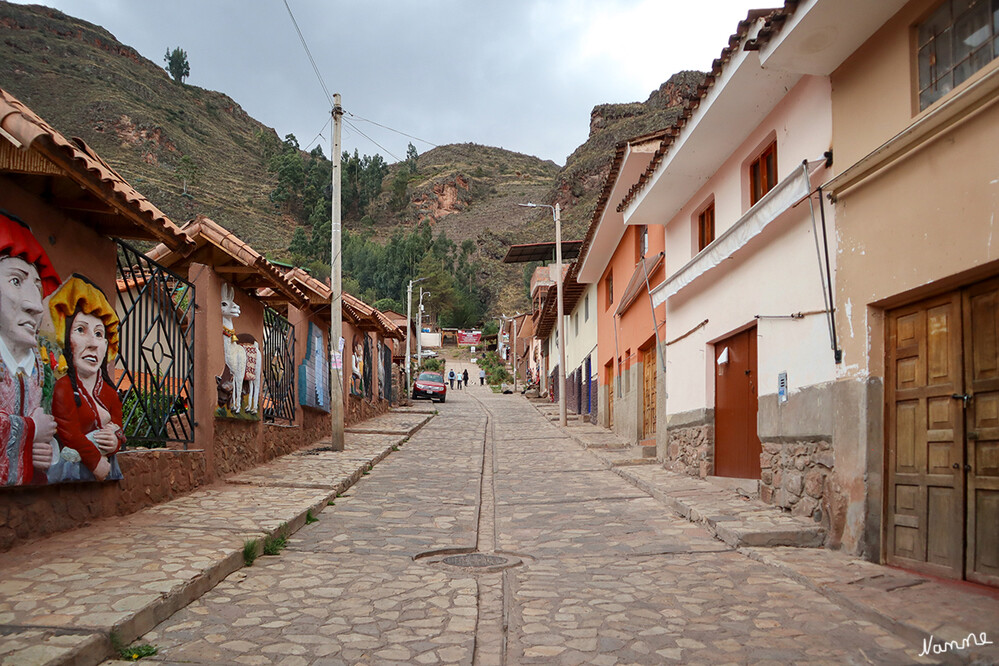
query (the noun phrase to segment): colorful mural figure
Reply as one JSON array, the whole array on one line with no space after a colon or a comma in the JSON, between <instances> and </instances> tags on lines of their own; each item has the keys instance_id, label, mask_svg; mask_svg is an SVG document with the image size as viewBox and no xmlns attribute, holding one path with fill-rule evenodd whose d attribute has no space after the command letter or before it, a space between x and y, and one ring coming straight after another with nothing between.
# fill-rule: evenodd
<instances>
[{"instance_id":1,"label":"colorful mural figure","mask_svg":"<svg viewBox=\"0 0 999 666\"><path fill-rule=\"evenodd\" d=\"M378 362L377 363L378 368L379 388L378 394L380 399L387 399L386 391L387 385L385 380L386 376L385 372L384 345L379 343L377 353Z\"/></svg>"},{"instance_id":2,"label":"colorful mural figure","mask_svg":"<svg viewBox=\"0 0 999 666\"><path fill-rule=\"evenodd\" d=\"M219 407L216 411L216 416L252 420L258 420L260 391L262 378L259 365L261 360L260 345L251 334L236 334L232 321L240 316L241 310L235 299L234 287L223 283L221 307L223 328L223 340L226 362L226 366L221 376L216 377L219 399Z\"/></svg>"},{"instance_id":3,"label":"colorful mural figure","mask_svg":"<svg viewBox=\"0 0 999 666\"><path fill-rule=\"evenodd\" d=\"M360 397L365 395L365 365L364 346L360 336L355 335L352 342L352 369L350 389L351 394Z\"/></svg>"},{"instance_id":4,"label":"colorful mural figure","mask_svg":"<svg viewBox=\"0 0 999 666\"><path fill-rule=\"evenodd\" d=\"M46 374L37 338L44 310L42 300L59 286L60 280L47 255L25 223L0 211L0 486L23 485L47 482L46 473L51 464L53 452L52 441L56 431L56 420L43 409L43 384Z\"/></svg>"},{"instance_id":5,"label":"colorful mural figure","mask_svg":"<svg viewBox=\"0 0 999 666\"><path fill-rule=\"evenodd\" d=\"M372 349L370 336L364 335L363 360L363 391L365 398L372 402L373 399L373 385L372 378L373 370Z\"/></svg>"},{"instance_id":6,"label":"colorful mural figure","mask_svg":"<svg viewBox=\"0 0 999 666\"><path fill-rule=\"evenodd\" d=\"M298 382L299 398L301 405L323 410L327 412L331 409L329 403L330 391L327 357L324 347L324 335L319 328L310 321L308 335L307 352L299 368Z\"/></svg>"},{"instance_id":7,"label":"colorful mural figure","mask_svg":"<svg viewBox=\"0 0 999 666\"><path fill-rule=\"evenodd\" d=\"M49 308L56 337L62 347L61 365L65 362L66 374L55 382L52 398L52 411L57 424L57 441L55 454L47 475L49 482L119 480L122 475L115 455L125 443L121 403L108 372L108 364L117 356L119 345L119 318L104 293L85 277L74 274L50 297Z\"/></svg>"}]
</instances>

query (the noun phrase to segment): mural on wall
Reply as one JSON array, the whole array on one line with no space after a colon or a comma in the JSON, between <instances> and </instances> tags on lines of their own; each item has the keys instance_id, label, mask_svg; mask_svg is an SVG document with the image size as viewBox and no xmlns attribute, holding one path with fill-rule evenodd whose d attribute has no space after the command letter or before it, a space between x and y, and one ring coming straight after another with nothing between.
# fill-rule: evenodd
<instances>
[{"instance_id":1,"label":"mural on wall","mask_svg":"<svg viewBox=\"0 0 999 666\"><path fill-rule=\"evenodd\" d=\"M378 397L381 399L387 399L386 392L387 385L385 381L386 376L385 371L384 345L381 343L377 343L378 373Z\"/></svg>"},{"instance_id":2,"label":"mural on wall","mask_svg":"<svg viewBox=\"0 0 999 666\"><path fill-rule=\"evenodd\" d=\"M370 401L373 399L373 364L371 338L365 333L364 338L363 357L364 361L363 366L363 389L364 397Z\"/></svg>"},{"instance_id":3,"label":"mural on wall","mask_svg":"<svg viewBox=\"0 0 999 666\"><path fill-rule=\"evenodd\" d=\"M327 354L325 350L324 333L310 321L309 325L306 354L299 368L299 400L301 405L323 410L328 412L330 408L329 364L327 362Z\"/></svg>"},{"instance_id":4,"label":"mural on wall","mask_svg":"<svg viewBox=\"0 0 999 666\"><path fill-rule=\"evenodd\" d=\"M258 420L261 379L260 365L261 357L259 344L253 336L245 333L236 334L232 321L240 316L241 310L235 299L234 288L228 284L223 284L221 306L223 329L223 339L226 365L221 375L216 377L218 392L218 408L215 416L248 420Z\"/></svg>"},{"instance_id":5,"label":"mural on wall","mask_svg":"<svg viewBox=\"0 0 999 666\"><path fill-rule=\"evenodd\" d=\"M0 486L37 485L67 481L103 481L123 478L114 455L125 445L121 404L108 373L108 363L117 356L119 321L114 309L103 292L87 278L75 274L63 284L44 249L24 222L0 211Z\"/></svg>"},{"instance_id":6,"label":"mural on wall","mask_svg":"<svg viewBox=\"0 0 999 666\"><path fill-rule=\"evenodd\" d=\"M49 482L118 480L123 477L115 455L125 443L121 402L108 371L108 365L117 356L119 345L119 320L114 308L102 291L85 277L74 274L49 299L49 309L56 338L63 350L57 367L65 364L66 374L53 383L52 410L57 426L52 462L47 475Z\"/></svg>"},{"instance_id":7,"label":"mural on wall","mask_svg":"<svg viewBox=\"0 0 999 666\"><path fill-rule=\"evenodd\" d=\"M354 335L352 343L352 367L350 389L350 393L355 396L362 397L365 393L365 367L364 344L360 335ZM367 336L363 336L365 340Z\"/></svg>"},{"instance_id":8,"label":"mural on wall","mask_svg":"<svg viewBox=\"0 0 999 666\"><path fill-rule=\"evenodd\" d=\"M393 370L392 357L392 349L386 344L382 344L381 349L381 355L379 367L379 381L381 389L380 393L383 399L390 401L392 400L392 374Z\"/></svg>"}]
</instances>

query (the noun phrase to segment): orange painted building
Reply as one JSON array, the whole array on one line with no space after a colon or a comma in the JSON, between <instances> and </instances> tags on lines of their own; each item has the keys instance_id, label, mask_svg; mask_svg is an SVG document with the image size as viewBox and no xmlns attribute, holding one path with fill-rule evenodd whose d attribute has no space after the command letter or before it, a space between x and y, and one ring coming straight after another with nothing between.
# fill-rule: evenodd
<instances>
[{"instance_id":1,"label":"orange painted building","mask_svg":"<svg viewBox=\"0 0 999 666\"><path fill-rule=\"evenodd\" d=\"M654 439L660 417L655 406L662 374L659 370L656 335L657 325L661 340L664 323L664 307L656 308L654 318L648 288L662 281L664 274L665 231L662 226L626 226L621 213L615 210L616 205L649 163L662 138L662 131L620 143L618 147L585 240L578 276L580 283L597 284L596 308L598 335L597 369L599 380L599 422L635 442Z\"/></svg>"}]
</instances>

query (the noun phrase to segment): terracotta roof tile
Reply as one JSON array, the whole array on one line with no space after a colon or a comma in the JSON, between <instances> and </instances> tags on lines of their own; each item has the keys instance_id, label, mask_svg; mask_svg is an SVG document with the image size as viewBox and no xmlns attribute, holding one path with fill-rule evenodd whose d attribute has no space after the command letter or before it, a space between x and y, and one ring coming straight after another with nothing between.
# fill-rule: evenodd
<instances>
[{"instance_id":1,"label":"terracotta roof tile","mask_svg":"<svg viewBox=\"0 0 999 666\"><path fill-rule=\"evenodd\" d=\"M674 125L663 139L646 170L617 206L616 211L621 213L647 185L657 169L666 157L672 145L714 84L738 48L742 45L743 50L758 50L768 42L781 28L797 7L799 0L785 0L783 7L775 9L761 9L749 11L746 19L739 22L736 32L730 36L728 43L719 57L713 61L711 70L704 82L697 90L696 95L684 101L684 110ZM748 32L755 22L762 18L766 21L754 40L747 40Z\"/></svg>"},{"instance_id":2,"label":"terracotta roof tile","mask_svg":"<svg viewBox=\"0 0 999 666\"><path fill-rule=\"evenodd\" d=\"M285 274L232 232L204 216L199 215L184 226L183 231L194 243L197 249L209 244L217 248L243 266L254 268L269 282L272 289L281 293L298 307L304 307L308 302L307 296L287 278ZM169 267L186 257L161 243L145 254L150 258Z\"/></svg>"},{"instance_id":3,"label":"terracotta roof tile","mask_svg":"<svg viewBox=\"0 0 999 666\"><path fill-rule=\"evenodd\" d=\"M38 152L61 168L67 176L108 204L147 234L167 245L175 251L188 252L194 249L194 244L165 214L139 193L105 162L81 139L68 140L9 92L0 87L0 126L5 134L26 148Z\"/></svg>"}]
</instances>

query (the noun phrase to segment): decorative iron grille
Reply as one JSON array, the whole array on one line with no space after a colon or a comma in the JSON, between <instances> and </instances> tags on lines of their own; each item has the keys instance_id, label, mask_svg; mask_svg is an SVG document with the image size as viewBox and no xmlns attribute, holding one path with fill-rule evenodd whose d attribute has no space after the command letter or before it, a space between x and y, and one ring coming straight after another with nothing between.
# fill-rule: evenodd
<instances>
[{"instance_id":1,"label":"decorative iron grille","mask_svg":"<svg viewBox=\"0 0 999 666\"><path fill-rule=\"evenodd\" d=\"M288 320L269 307L264 307L263 355L263 412L265 421L282 421L293 422L295 415L295 330Z\"/></svg>"},{"instance_id":2,"label":"decorative iron grille","mask_svg":"<svg viewBox=\"0 0 999 666\"><path fill-rule=\"evenodd\" d=\"M123 424L128 444L162 448L170 443L183 443L185 449L194 439L194 314L195 292L193 284L166 269L123 241L117 240L117 309L120 320L119 332L120 348L114 369L114 382L123 406Z\"/></svg>"}]
</instances>

